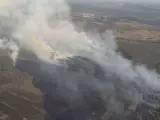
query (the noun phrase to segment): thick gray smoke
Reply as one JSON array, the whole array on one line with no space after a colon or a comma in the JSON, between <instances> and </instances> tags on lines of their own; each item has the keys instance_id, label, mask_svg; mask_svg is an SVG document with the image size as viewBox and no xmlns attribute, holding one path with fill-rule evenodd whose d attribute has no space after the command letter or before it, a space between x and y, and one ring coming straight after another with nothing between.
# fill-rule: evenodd
<instances>
[{"instance_id":1,"label":"thick gray smoke","mask_svg":"<svg viewBox=\"0 0 160 120\"><path fill-rule=\"evenodd\" d=\"M68 104L69 108L79 112L75 112L75 116L82 112L81 110L88 110L83 116L90 116L87 114L97 114L97 111L108 111L109 113L120 114L124 113L126 104L129 103L136 108L139 104L147 102L142 97L160 90L160 82L157 74L153 71L149 70L143 66L133 66L131 61L125 59L118 53L116 53L117 46L114 40L114 37L110 31L102 35L87 36L84 32L79 33L75 30L74 26L70 20L70 11L68 5L62 0L4 0L0 4L0 10L1 26L3 26L2 32L0 33L2 38L8 39L7 45L9 44L8 48L12 48L14 59L15 60L19 49L25 49L35 54L38 58L37 62L21 60L17 62L16 67L27 72L37 79L37 83L45 82L38 87L42 89L46 84L47 88L42 90L44 92L49 89L52 95L56 97L57 101L63 100ZM53 51L56 55L57 59L53 61L49 59ZM11 40L14 41L14 47L10 47ZM1 48L5 47L3 39L2 40ZM52 108L49 112L52 117ZM61 67L62 61L65 65ZM55 63L56 60L59 64ZM53 102L51 101L46 103ZM43 85L43 87L39 87Z\"/></svg>"}]
</instances>

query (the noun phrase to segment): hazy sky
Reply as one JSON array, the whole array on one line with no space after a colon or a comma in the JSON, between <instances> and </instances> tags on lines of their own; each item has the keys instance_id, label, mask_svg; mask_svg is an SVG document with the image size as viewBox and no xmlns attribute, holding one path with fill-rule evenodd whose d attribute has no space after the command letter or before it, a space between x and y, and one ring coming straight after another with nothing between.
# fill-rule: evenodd
<instances>
[{"instance_id":1,"label":"hazy sky","mask_svg":"<svg viewBox=\"0 0 160 120\"><path fill-rule=\"evenodd\" d=\"M69 1L80 2L84 1L82 2L96 2L105 1L103 2L108 1L118 1L131 2L137 2L141 3L144 2L145 4L145 2L149 3L147 2L152 3L160 3L160 0L67 0Z\"/></svg>"}]
</instances>

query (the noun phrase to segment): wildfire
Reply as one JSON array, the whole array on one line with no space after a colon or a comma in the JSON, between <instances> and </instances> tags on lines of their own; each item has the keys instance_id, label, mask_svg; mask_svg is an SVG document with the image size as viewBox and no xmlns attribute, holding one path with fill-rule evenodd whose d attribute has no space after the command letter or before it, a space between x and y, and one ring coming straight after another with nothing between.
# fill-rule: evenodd
<instances>
[{"instance_id":1,"label":"wildfire","mask_svg":"<svg viewBox=\"0 0 160 120\"><path fill-rule=\"evenodd\" d=\"M53 60L55 60L55 53L51 53L50 59Z\"/></svg>"}]
</instances>

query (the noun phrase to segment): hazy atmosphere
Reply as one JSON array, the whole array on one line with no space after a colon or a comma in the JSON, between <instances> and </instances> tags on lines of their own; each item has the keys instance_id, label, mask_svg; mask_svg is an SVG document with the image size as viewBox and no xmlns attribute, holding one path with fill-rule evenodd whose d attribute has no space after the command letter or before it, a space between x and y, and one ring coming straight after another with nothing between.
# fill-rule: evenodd
<instances>
[{"instance_id":1,"label":"hazy atmosphere","mask_svg":"<svg viewBox=\"0 0 160 120\"><path fill-rule=\"evenodd\" d=\"M113 2L117 2L115 1L122 2L128 2L141 3L147 3L145 2L150 3L160 3L160 1L158 0L68 0L66 1L79 2L109 2L107 1L111 2L109 1Z\"/></svg>"},{"instance_id":2,"label":"hazy atmosphere","mask_svg":"<svg viewBox=\"0 0 160 120\"><path fill-rule=\"evenodd\" d=\"M91 0L79 1L71 0L67 1L63 0L1 0L0 7L0 98L0 120L158 120L160 117L160 30L160 5L149 1L138 1L125 0L125 2L120 2L120 0L108 1Z\"/></svg>"}]
</instances>

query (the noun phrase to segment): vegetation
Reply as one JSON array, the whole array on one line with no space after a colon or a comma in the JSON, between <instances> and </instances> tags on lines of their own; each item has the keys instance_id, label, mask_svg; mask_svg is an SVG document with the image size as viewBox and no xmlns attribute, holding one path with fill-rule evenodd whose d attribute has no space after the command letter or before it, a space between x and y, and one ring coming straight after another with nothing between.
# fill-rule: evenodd
<instances>
[{"instance_id":1,"label":"vegetation","mask_svg":"<svg viewBox=\"0 0 160 120\"><path fill-rule=\"evenodd\" d=\"M131 22L116 22L115 25L117 29L116 32L116 37L117 39L132 40L160 40L160 27L153 26L145 24L141 24L136 22L129 21Z\"/></svg>"},{"instance_id":2,"label":"vegetation","mask_svg":"<svg viewBox=\"0 0 160 120\"><path fill-rule=\"evenodd\" d=\"M12 63L11 59L5 55L8 55L1 50L0 53L0 73L1 71L0 78L0 114L1 112L0 117L2 117L6 115L13 119L10 120L22 120L22 117L31 120L34 118L36 120L43 120L44 113L42 97L40 91L32 85L32 77L24 73L17 71L12 64Z\"/></svg>"}]
</instances>

